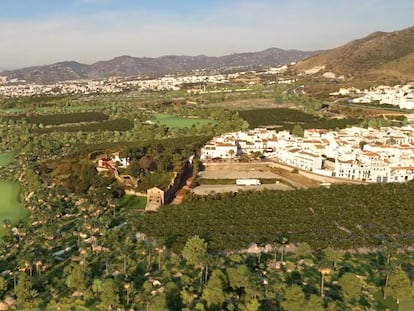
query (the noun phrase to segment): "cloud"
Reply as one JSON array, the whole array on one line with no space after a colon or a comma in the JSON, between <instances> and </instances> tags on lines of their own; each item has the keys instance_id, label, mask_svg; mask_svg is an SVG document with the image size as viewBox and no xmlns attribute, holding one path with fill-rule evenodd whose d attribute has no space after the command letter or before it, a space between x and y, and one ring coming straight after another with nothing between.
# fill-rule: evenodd
<instances>
[{"instance_id":1,"label":"cloud","mask_svg":"<svg viewBox=\"0 0 414 311\"><path fill-rule=\"evenodd\" d=\"M338 0L333 5L321 0L309 1L302 0L282 1L228 1L223 5L209 8L205 7L184 14L179 11L158 13L150 10L104 11L86 14L63 14L28 20L4 19L0 20L0 67L5 68L45 64L65 60L74 60L89 63L122 55L143 56L157 56L169 54L199 55L197 54L220 55L237 52L261 50L269 47L292 48L310 50L331 48L363 36L377 30L393 30L408 26L412 18L410 14L414 8L412 3L407 11L402 3L391 6L380 0L367 0L364 4L354 0ZM76 0L81 1L105 2L110 0Z\"/></svg>"}]
</instances>

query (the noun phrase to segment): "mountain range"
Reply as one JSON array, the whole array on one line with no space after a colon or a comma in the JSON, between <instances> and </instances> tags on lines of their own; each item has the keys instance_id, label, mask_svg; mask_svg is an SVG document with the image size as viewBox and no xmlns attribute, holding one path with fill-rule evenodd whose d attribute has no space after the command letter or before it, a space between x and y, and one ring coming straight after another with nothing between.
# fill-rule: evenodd
<instances>
[{"instance_id":1,"label":"mountain range","mask_svg":"<svg viewBox=\"0 0 414 311\"><path fill-rule=\"evenodd\" d=\"M190 72L194 70L198 70L229 69L234 68L247 69L257 67L265 67L282 65L291 63L307 57L316 53L314 52L295 50L285 50L277 48L271 48L260 52L242 53L232 54L219 57L211 57L203 55L195 56L183 56L169 55L156 58L124 56L117 57L107 61L100 61L89 65L71 61L60 62L50 65L30 67L11 71L2 71L0 75L12 79L24 80L28 82L44 83L48 83L60 81L80 79L102 79L117 76L122 77L146 75L157 75L170 74L180 72Z\"/></svg>"},{"instance_id":2,"label":"mountain range","mask_svg":"<svg viewBox=\"0 0 414 311\"><path fill-rule=\"evenodd\" d=\"M285 50L277 48L272 48L257 52L232 54L218 57L211 57L203 55L195 56L186 56L168 55L155 58L143 57L121 56L105 61L100 61L89 65L71 61L60 62L51 65L30 67L11 71L2 71L0 75L10 79L26 80L27 82L46 83L69 80L82 79L102 79L116 76L120 77L137 76L153 76L198 70L242 70L281 65L298 62L295 67L298 72L313 72L316 67L322 70L318 72L334 72L337 76L341 75L348 79L362 79L367 80L392 79L400 81L414 79L414 26L392 32L375 32L363 38L355 40L333 49L322 51Z\"/></svg>"},{"instance_id":3,"label":"mountain range","mask_svg":"<svg viewBox=\"0 0 414 311\"><path fill-rule=\"evenodd\" d=\"M361 39L355 40L337 48L324 51L301 61L296 64L297 71L310 71L314 68L323 68L323 72L332 72L338 75L343 75L347 78L359 78L370 79L387 78L401 81L404 80L414 79L414 26L393 32L375 32Z\"/></svg>"}]
</instances>

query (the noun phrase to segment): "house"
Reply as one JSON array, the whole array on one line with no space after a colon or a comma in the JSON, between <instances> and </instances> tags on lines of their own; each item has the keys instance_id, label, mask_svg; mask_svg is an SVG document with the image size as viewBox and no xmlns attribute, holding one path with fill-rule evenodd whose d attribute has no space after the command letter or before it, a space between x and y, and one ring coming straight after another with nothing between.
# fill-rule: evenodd
<instances>
[{"instance_id":1,"label":"house","mask_svg":"<svg viewBox=\"0 0 414 311\"><path fill-rule=\"evenodd\" d=\"M389 177L388 181L391 182L404 182L412 180L414 180L414 166L396 166L394 167L390 167Z\"/></svg>"},{"instance_id":2,"label":"house","mask_svg":"<svg viewBox=\"0 0 414 311\"><path fill-rule=\"evenodd\" d=\"M154 187L147 190L147 204L145 208L145 211L157 211L160 206L164 204L165 200L165 195L164 191L156 187Z\"/></svg>"},{"instance_id":3,"label":"house","mask_svg":"<svg viewBox=\"0 0 414 311\"><path fill-rule=\"evenodd\" d=\"M228 158L232 158L237 155L238 155L238 147L235 142L217 142L211 141L202 148L200 154L200 159L202 160L206 159L221 158L223 159Z\"/></svg>"},{"instance_id":4,"label":"house","mask_svg":"<svg viewBox=\"0 0 414 311\"><path fill-rule=\"evenodd\" d=\"M98 159L97 163L96 168L98 172L108 172L106 171L113 172L111 171L115 170L115 165L111 158L107 157L103 157L99 159Z\"/></svg>"},{"instance_id":5,"label":"house","mask_svg":"<svg viewBox=\"0 0 414 311\"><path fill-rule=\"evenodd\" d=\"M278 160L281 162L301 169L310 171L314 169L322 169L323 161L322 157L318 154L302 150L302 149L293 147L295 148L283 149L278 152Z\"/></svg>"}]
</instances>

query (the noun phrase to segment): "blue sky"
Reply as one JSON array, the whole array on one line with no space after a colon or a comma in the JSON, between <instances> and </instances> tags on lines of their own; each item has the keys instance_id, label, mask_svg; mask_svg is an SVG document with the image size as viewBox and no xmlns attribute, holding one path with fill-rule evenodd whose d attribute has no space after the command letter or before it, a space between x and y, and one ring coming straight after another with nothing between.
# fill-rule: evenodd
<instances>
[{"instance_id":1,"label":"blue sky","mask_svg":"<svg viewBox=\"0 0 414 311\"><path fill-rule=\"evenodd\" d=\"M375 31L393 31L413 25L414 1L410 0L210 0L0 0L0 69L11 69L27 66L48 64L65 60L74 60L85 63L110 59L120 55L143 56L154 57L168 54L195 55L203 54L215 56L238 52L257 51L272 47L291 49L313 50L333 48L355 39L363 37Z\"/></svg>"}]
</instances>

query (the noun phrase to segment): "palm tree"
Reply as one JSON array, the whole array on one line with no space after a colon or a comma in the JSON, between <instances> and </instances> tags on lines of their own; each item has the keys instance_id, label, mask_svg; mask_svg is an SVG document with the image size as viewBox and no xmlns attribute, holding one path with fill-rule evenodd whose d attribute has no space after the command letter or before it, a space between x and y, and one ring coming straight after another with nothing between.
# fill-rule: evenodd
<instances>
[{"instance_id":1,"label":"palm tree","mask_svg":"<svg viewBox=\"0 0 414 311\"><path fill-rule=\"evenodd\" d=\"M321 273L321 278L320 295L322 299L324 296L324 291L325 275L326 275L330 274L331 270L331 269L326 267L322 267L317 270Z\"/></svg>"},{"instance_id":2,"label":"palm tree","mask_svg":"<svg viewBox=\"0 0 414 311\"><path fill-rule=\"evenodd\" d=\"M282 236L282 237L276 239L276 243L279 245L281 245L281 261L283 264L284 260L284 256L286 245L287 245L289 240L286 236Z\"/></svg>"}]
</instances>

